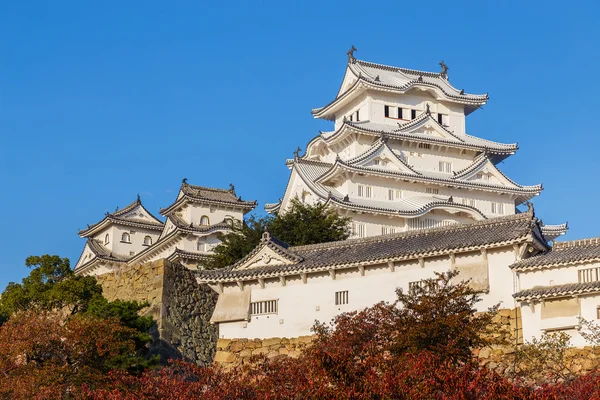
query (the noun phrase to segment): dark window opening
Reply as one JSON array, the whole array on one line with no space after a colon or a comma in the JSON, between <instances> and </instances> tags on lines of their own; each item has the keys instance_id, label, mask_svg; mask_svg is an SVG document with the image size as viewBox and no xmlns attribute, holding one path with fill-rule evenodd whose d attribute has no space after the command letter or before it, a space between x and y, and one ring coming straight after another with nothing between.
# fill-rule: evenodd
<instances>
[{"instance_id":1,"label":"dark window opening","mask_svg":"<svg viewBox=\"0 0 600 400\"><path fill-rule=\"evenodd\" d=\"M359 116L359 110L357 110L356 113L356 122L359 122L360 121Z\"/></svg>"},{"instance_id":2,"label":"dark window opening","mask_svg":"<svg viewBox=\"0 0 600 400\"><path fill-rule=\"evenodd\" d=\"M389 117L390 116L389 113L389 106L385 105L384 108L384 115L385 117Z\"/></svg>"},{"instance_id":3,"label":"dark window opening","mask_svg":"<svg viewBox=\"0 0 600 400\"><path fill-rule=\"evenodd\" d=\"M415 119L416 117L416 113L417 111L415 110L411 110L411 119Z\"/></svg>"},{"instance_id":4,"label":"dark window opening","mask_svg":"<svg viewBox=\"0 0 600 400\"><path fill-rule=\"evenodd\" d=\"M439 113L438 112L437 119L439 124L443 124L443 115Z\"/></svg>"},{"instance_id":5,"label":"dark window opening","mask_svg":"<svg viewBox=\"0 0 600 400\"><path fill-rule=\"evenodd\" d=\"M399 119L403 119L403 110L402 108L398 108L398 117Z\"/></svg>"}]
</instances>

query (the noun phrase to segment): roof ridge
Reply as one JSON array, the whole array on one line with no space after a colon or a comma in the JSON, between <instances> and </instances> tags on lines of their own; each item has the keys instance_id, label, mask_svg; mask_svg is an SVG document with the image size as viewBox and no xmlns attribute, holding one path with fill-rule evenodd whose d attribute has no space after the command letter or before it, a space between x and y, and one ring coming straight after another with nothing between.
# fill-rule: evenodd
<instances>
[{"instance_id":1,"label":"roof ridge","mask_svg":"<svg viewBox=\"0 0 600 400\"><path fill-rule=\"evenodd\" d=\"M568 248L581 247L597 245L600 245L600 237L595 237L591 238L578 239L569 241L558 241L554 243L553 248L554 251L567 249Z\"/></svg>"},{"instance_id":2,"label":"roof ridge","mask_svg":"<svg viewBox=\"0 0 600 400\"><path fill-rule=\"evenodd\" d=\"M437 73L433 72L425 71L410 69L399 67L376 63L368 61L356 59L356 63L380 69L392 71L397 72L402 72L407 74L416 75L422 75L431 77L438 78L442 77L441 73Z\"/></svg>"},{"instance_id":3,"label":"roof ridge","mask_svg":"<svg viewBox=\"0 0 600 400\"><path fill-rule=\"evenodd\" d=\"M139 196L138 197L135 201L131 203L119 210L117 210L113 213L109 214L116 217L119 217L125 214L134 209L138 206L142 204L140 199Z\"/></svg>"},{"instance_id":4,"label":"roof ridge","mask_svg":"<svg viewBox=\"0 0 600 400\"><path fill-rule=\"evenodd\" d=\"M381 241L385 241L402 237L411 237L426 236L438 232L455 232L469 229L476 226L497 225L510 222L521 219L526 220L528 219L533 220L533 210L527 210L525 212L508 216L483 220L465 224L456 224L448 226L437 227L418 230L414 230L379 236L375 236L366 238L348 239L342 241L328 242L323 243L299 246L291 246L288 250L295 251L309 251L329 247L342 247L351 246L360 243L365 243Z\"/></svg>"},{"instance_id":5,"label":"roof ridge","mask_svg":"<svg viewBox=\"0 0 600 400\"><path fill-rule=\"evenodd\" d=\"M183 185L181 186L185 186L198 190L206 190L218 192L228 193L232 193L232 189L227 189L215 188L203 186L189 184L185 182L181 184Z\"/></svg>"}]
</instances>

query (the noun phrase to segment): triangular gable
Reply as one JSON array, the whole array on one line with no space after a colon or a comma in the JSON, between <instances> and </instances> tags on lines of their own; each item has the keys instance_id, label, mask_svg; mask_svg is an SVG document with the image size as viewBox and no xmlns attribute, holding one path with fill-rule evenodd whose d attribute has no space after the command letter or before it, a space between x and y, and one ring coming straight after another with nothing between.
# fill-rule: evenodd
<instances>
[{"instance_id":1,"label":"triangular gable","mask_svg":"<svg viewBox=\"0 0 600 400\"><path fill-rule=\"evenodd\" d=\"M336 96L336 98L338 97L352 87L352 85L356 82L358 78L357 77L351 70L349 66L346 69L345 74L343 79L339 90Z\"/></svg>"},{"instance_id":2,"label":"triangular gable","mask_svg":"<svg viewBox=\"0 0 600 400\"><path fill-rule=\"evenodd\" d=\"M487 156L482 155L480 159L476 158L473 164L457 174L454 178L465 181L471 181L491 184L494 185L501 185L516 188L522 187L508 178L493 164Z\"/></svg>"},{"instance_id":3,"label":"triangular gable","mask_svg":"<svg viewBox=\"0 0 600 400\"><path fill-rule=\"evenodd\" d=\"M144 206L140 203L131 210L119 216L119 218L150 222L156 222L163 223L155 217L143 207Z\"/></svg>"},{"instance_id":4,"label":"triangular gable","mask_svg":"<svg viewBox=\"0 0 600 400\"><path fill-rule=\"evenodd\" d=\"M413 121L400 126L397 130L397 132L430 136L434 138L441 139L463 143L463 140L462 140L439 124L430 114L425 114L419 117L420 121Z\"/></svg>"},{"instance_id":5,"label":"triangular gable","mask_svg":"<svg viewBox=\"0 0 600 400\"><path fill-rule=\"evenodd\" d=\"M281 242L275 238L272 238L268 232L265 232L258 246L248 255L233 266L231 270L246 270L272 266L291 265L301 262L303 258L287 250L287 244Z\"/></svg>"},{"instance_id":6,"label":"triangular gable","mask_svg":"<svg viewBox=\"0 0 600 400\"><path fill-rule=\"evenodd\" d=\"M367 151L361 155L350 160L346 163L349 165L386 171L392 171L418 175L398 154L394 153L392 149L382 140L379 140Z\"/></svg>"}]
</instances>

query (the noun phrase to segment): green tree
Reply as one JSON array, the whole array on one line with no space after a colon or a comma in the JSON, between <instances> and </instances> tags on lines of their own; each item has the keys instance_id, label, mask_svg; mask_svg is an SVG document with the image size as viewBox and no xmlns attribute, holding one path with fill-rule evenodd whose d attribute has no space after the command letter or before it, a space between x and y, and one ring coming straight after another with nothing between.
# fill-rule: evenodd
<instances>
[{"instance_id":1,"label":"green tree","mask_svg":"<svg viewBox=\"0 0 600 400\"><path fill-rule=\"evenodd\" d=\"M11 316L28 310L49 311L60 311L67 319L71 316L80 315L104 320L115 319L125 327L133 329L136 333L133 337L135 341L137 353L133 357L129 352L119 359L111 361L124 369L139 370L157 364L158 357L147 357L149 344L152 340L149 330L153 327L154 322L151 317L145 317L138 314L148 304L141 304L137 302L116 300L110 302L102 296L102 288L94 276L79 276L74 273L67 258L62 258L56 255L43 255L41 256L31 256L26 259L26 266L32 269L30 274L22 280L20 284L11 282L7 287L0 298L0 324L8 321Z\"/></svg>"},{"instance_id":2,"label":"green tree","mask_svg":"<svg viewBox=\"0 0 600 400\"><path fill-rule=\"evenodd\" d=\"M241 259L253 250L259 243L264 232L268 231L277 238L293 246L306 245L348 239L350 232L349 224L352 218L339 216L333 209L321 203L314 204L304 204L296 198L291 201L290 208L284 213L280 213L275 216L258 217L250 216L246 221L233 223L233 232L223 237L221 243L214 248L214 254L203 264L206 269L216 269L225 267L233 264Z\"/></svg>"}]
</instances>

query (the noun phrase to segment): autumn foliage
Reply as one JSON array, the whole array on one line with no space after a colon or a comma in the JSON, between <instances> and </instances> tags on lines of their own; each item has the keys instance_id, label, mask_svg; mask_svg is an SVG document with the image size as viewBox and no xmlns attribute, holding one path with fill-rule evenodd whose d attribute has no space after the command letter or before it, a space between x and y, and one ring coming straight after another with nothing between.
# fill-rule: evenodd
<instances>
[{"instance_id":1,"label":"autumn foliage","mask_svg":"<svg viewBox=\"0 0 600 400\"><path fill-rule=\"evenodd\" d=\"M228 371L218 366L202 367L176 360L160 368L120 368L123 359L135 360L139 330L126 326L120 318L79 313L65 317L56 311L22 311L14 313L0 328L0 399L59 399L63 398L111 400L166 399L415 399L524 399L556 400L561 399L600 399L600 375L596 373L564 379L541 385L513 377L509 379L477 364L470 355L473 348L492 344L486 335L493 311L481 314L474 312L479 296L465 283L456 283L455 273L440 275L408 293L397 292L397 303L381 303L358 312L342 314L330 324L315 324L316 341L297 358L277 357L271 359L256 357L248 363Z\"/></svg>"}]
</instances>

